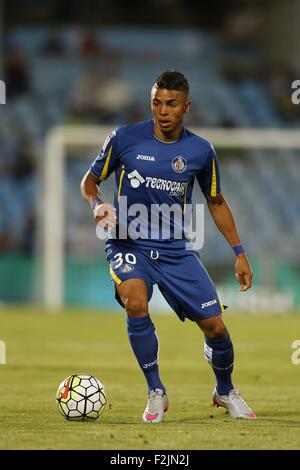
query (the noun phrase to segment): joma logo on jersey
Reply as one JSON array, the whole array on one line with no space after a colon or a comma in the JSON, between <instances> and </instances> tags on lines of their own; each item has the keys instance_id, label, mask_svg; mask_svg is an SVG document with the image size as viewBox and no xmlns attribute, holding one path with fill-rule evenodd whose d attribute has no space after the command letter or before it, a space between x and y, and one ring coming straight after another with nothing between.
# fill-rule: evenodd
<instances>
[{"instance_id":1,"label":"joma logo on jersey","mask_svg":"<svg viewBox=\"0 0 300 470\"><path fill-rule=\"evenodd\" d=\"M155 157L154 156L142 155L138 154L136 158L136 159L140 160L151 161L155 161Z\"/></svg>"},{"instance_id":2,"label":"joma logo on jersey","mask_svg":"<svg viewBox=\"0 0 300 470\"><path fill-rule=\"evenodd\" d=\"M208 307L212 305L217 304L217 300L215 299L212 300L205 303L202 303L201 307L202 309Z\"/></svg>"}]
</instances>

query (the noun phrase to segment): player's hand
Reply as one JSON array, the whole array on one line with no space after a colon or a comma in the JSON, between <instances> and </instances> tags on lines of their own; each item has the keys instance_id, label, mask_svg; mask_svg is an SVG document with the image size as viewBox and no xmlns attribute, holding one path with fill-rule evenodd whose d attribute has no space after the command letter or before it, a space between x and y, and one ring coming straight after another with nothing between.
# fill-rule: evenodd
<instances>
[{"instance_id":1,"label":"player's hand","mask_svg":"<svg viewBox=\"0 0 300 470\"><path fill-rule=\"evenodd\" d=\"M108 203L102 203L96 205L93 211L94 217L94 219L101 227L106 229L114 227L117 223L116 210L112 204Z\"/></svg>"},{"instance_id":2,"label":"player's hand","mask_svg":"<svg viewBox=\"0 0 300 470\"><path fill-rule=\"evenodd\" d=\"M236 273L235 274L237 281L240 285L240 291L247 291L250 287L251 289L252 283L253 273L248 259L246 253L243 253L239 255L238 254L236 263L235 268Z\"/></svg>"}]
</instances>

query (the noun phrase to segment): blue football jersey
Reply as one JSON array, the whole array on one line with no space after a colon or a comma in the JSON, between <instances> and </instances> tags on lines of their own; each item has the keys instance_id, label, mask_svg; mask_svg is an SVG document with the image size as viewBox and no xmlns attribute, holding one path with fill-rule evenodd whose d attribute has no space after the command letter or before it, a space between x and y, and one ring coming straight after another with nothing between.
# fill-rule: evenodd
<instances>
[{"instance_id":1,"label":"blue football jersey","mask_svg":"<svg viewBox=\"0 0 300 470\"><path fill-rule=\"evenodd\" d=\"M127 243L133 243L150 248L166 248L166 244L171 248L184 248L187 240L184 230L179 227L182 232L182 236L178 238L178 219L171 210L169 213L170 233L166 239L162 230L163 218L168 216L168 211L160 211L162 207L168 208L176 207L181 209L183 218L186 206L192 202L192 194L195 177L197 179L202 191L206 195L215 196L221 192L219 169L215 151L210 143L185 128L177 142L167 143L160 140L154 135L154 121L152 119L131 125L122 126L109 134L99 154L91 165L90 171L101 182L108 178L111 173L115 172L115 181L114 204L117 210L118 223L117 232L113 238L121 238ZM131 236L139 231L140 237ZM122 229L126 225L126 236ZM130 226L134 228L133 232L128 230ZM153 219L159 223L153 223Z\"/></svg>"}]
</instances>

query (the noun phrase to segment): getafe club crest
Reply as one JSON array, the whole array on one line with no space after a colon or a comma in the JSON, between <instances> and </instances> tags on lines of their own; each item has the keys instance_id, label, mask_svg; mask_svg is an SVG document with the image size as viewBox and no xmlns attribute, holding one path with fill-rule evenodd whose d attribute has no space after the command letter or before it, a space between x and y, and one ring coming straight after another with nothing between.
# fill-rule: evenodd
<instances>
[{"instance_id":1,"label":"getafe club crest","mask_svg":"<svg viewBox=\"0 0 300 470\"><path fill-rule=\"evenodd\" d=\"M134 270L134 266L127 264L126 264L122 267L121 272L126 273L128 273Z\"/></svg>"},{"instance_id":2,"label":"getafe club crest","mask_svg":"<svg viewBox=\"0 0 300 470\"><path fill-rule=\"evenodd\" d=\"M187 163L184 157L182 156L176 156L172 161L172 169L177 173L181 173L185 171L187 166Z\"/></svg>"}]
</instances>

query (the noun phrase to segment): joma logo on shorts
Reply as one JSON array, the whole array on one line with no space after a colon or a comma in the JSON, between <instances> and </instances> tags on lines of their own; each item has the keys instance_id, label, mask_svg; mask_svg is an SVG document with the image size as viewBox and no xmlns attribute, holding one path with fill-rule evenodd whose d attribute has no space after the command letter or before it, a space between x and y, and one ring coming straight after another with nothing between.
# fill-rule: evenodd
<instances>
[{"instance_id":1,"label":"joma logo on shorts","mask_svg":"<svg viewBox=\"0 0 300 470\"><path fill-rule=\"evenodd\" d=\"M202 309L208 307L217 303L217 300L215 299L212 300L205 303L202 303L201 307Z\"/></svg>"}]
</instances>

